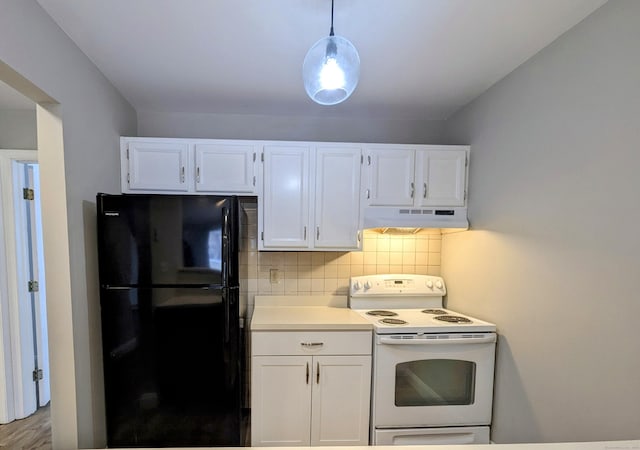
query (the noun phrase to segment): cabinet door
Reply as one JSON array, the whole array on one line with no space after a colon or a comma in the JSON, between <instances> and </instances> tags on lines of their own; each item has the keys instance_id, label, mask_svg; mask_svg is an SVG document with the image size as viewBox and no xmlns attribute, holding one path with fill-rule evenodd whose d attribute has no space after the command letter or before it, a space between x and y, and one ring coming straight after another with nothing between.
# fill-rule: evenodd
<instances>
[{"instance_id":1,"label":"cabinet door","mask_svg":"<svg viewBox=\"0 0 640 450\"><path fill-rule=\"evenodd\" d=\"M426 150L417 152L417 165L416 188L420 206L463 206L465 202L466 164L466 151L462 149L450 149L448 150Z\"/></svg>"},{"instance_id":2,"label":"cabinet door","mask_svg":"<svg viewBox=\"0 0 640 450\"><path fill-rule=\"evenodd\" d=\"M308 446L310 441L311 395L311 365L312 359L308 356L256 356L252 358L251 413L251 446Z\"/></svg>"},{"instance_id":3,"label":"cabinet door","mask_svg":"<svg viewBox=\"0 0 640 450\"><path fill-rule=\"evenodd\" d=\"M360 242L359 236L360 222L360 190L361 150L352 148L326 147L319 147L316 151L315 215L314 247L330 249L358 249Z\"/></svg>"},{"instance_id":4,"label":"cabinet door","mask_svg":"<svg viewBox=\"0 0 640 450\"><path fill-rule=\"evenodd\" d=\"M310 240L309 217L309 158L310 148L303 146L264 146L264 157L263 218L263 235L262 244L265 249L278 248L308 248Z\"/></svg>"},{"instance_id":5,"label":"cabinet door","mask_svg":"<svg viewBox=\"0 0 640 450\"><path fill-rule=\"evenodd\" d=\"M195 189L199 192L214 192L247 194L255 192L255 185L254 164L256 153L254 145L232 144L221 144L195 144Z\"/></svg>"},{"instance_id":6,"label":"cabinet door","mask_svg":"<svg viewBox=\"0 0 640 450\"><path fill-rule=\"evenodd\" d=\"M386 148L384 149L371 149L368 158L370 158L369 177L368 206L413 206L415 190L414 177L414 149Z\"/></svg>"},{"instance_id":7,"label":"cabinet door","mask_svg":"<svg viewBox=\"0 0 640 450\"><path fill-rule=\"evenodd\" d=\"M368 445L369 427L371 356L315 356L313 360L313 372L311 439L311 446L323 446Z\"/></svg>"},{"instance_id":8,"label":"cabinet door","mask_svg":"<svg viewBox=\"0 0 640 450\"><path fill-rule=\"evenodd\" d=\"M128 186L130 190L181 191L188 191L187 174L188 143L129 142L127 152L129 169L128 174L129 179Z\"/></svg>"}]
</instances>

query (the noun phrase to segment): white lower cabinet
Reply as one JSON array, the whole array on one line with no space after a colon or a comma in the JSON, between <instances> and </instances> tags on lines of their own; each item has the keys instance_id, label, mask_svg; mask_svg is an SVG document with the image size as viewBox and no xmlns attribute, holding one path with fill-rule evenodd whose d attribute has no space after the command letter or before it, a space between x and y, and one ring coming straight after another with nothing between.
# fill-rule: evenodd
<instances>
[{"instance_id":1,"label":"white lower cabinet","mask_svg":"<svg viewBox=\"0 0 640 450\"><path fill-rule=\"evenodd\" d=\"M368 445L369 429L370 383L371 371L370 332L358 333L356 341L363 344L356 349L352 342L346 346L345 351L367 354L259 355L252 355L251 414L251 446L327 446ZM311 352L332 352L341 353L334 344L340 332L326 333L329 343L326 349L322 348L322 336L314 336L312 341L300 341L300 353ZM270 339L269 335L280 334L284 332L253 333L252 341ZM297 340L300 333L292 333L290 337ZM269 353L279 353L277 348ZM281 335L273 341L282 340Z\"/></svg>"}]
</instances>

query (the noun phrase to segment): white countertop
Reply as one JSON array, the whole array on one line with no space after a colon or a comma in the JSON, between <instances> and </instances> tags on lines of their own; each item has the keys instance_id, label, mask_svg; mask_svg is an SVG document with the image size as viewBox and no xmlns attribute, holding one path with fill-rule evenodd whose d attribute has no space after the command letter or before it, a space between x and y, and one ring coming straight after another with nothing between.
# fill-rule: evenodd
<instances>
[{"instance_id":1,"label":"white countertop","mask_svg":"<svg viewBox=\"0 0 640 450\"><path fill-rule=\"evenodd\" d=\"M640 450L640 440L634 440L632 441L581 442L573 443L553 443L531 444L497 444L492 446L491 449L502 450ZM321 447L258 447L262 449L268 448L272 450L291 450L300 449L313 450L317 449L332 450L412 450L488 450L487 445L435 445L423 446L417 445L415 446L379 446L375 447L359 446ZM228 448L216 447L211 450L238 450L238 447ZM175 448L172 450L193 450L185 448ZM245 447L244 448L249 449L252 447Z\"/></svg>"},{"instance_id":2,"label":"white countertop","mask_svg":"<svg viewBox=\"0 0 640 450\"><path fill-rule=\"evenodd\" d=\"M251 322L251 331L319 330L372 330L372 325L357 313L348 308L346 296L255 296L255 306Z\"/></svg>"}]
</instances>

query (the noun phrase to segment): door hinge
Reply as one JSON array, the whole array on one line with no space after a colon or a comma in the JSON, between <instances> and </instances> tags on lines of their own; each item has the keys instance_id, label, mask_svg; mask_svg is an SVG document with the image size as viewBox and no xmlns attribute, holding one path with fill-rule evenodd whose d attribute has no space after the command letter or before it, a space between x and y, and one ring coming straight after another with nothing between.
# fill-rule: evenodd
<instances>
[{"instance_id":1,"label":"door hinge","mask_svg":"<svg viewBox=\"0 0 640 450\"><path fill-rule=\"evenodd\" d=\"M264 162L264 153L261 153L261 162Z\"/></svg>"},{"instance_id":2,"label":"door hinge","mask_svg":"<svg viewBox=\"0 0 640 450\"><path fill-rule=\"evenodd\" d=\"M465 189L464 194L464 199L462 200L466 201L467 197L467 192Z\"/></svg>"},{"instance_id":3,"label":"door hinge","mask_svg":"<svg viewBox=\"0 0 640 450\"><path fill-rule=\"evenodd\" d=\"M38 281L32 280L31 279L28 283L28 291L31 292L38 292L39 290L39 285Z\"/></svg>"},{"instance_id":4,"label":"door hinge","mask_svg":"<svg viewBox=\"0 0 640 450\"><path fill-rule=\"evenodd\" d=\"M126 154L126 159L129 159L129 149L127 145Z\"/></svg>"},{"instance_id":5,"label":"door hinge","mask_svg":"<svg viewBox=\"0 0 640 450\"><path fill-rule=\"evenodd\" d=\"M254 152L253 155L253 162L257 161L256 160L256 152Z\"/></svg>"},{"instance_id":6,"label":"door hinge","mask_svg":"<svg viewBox=\"0 0 640 450\"><path fill-rule=\"evenodd\" d=\"M23 199L28 200L34 200L34 190L29 188L23 188Z\"/></svg>"},{"instance_id":7,"label":"door hinge","mask_svg":"<svg viewBox=\"0 0 640 450\"><path fill-rule=\"evenodd\" d=\"M361 154L361 166L364 162L364 155Z\"/></svg>"},{"instance_id":8,"label":"door hinge","mask_svg":"<svg viewBox=\"0 0 640 450\"><path fill-rule=\"evenodd\" d=\"M256 177L254 174L253 179L253 186L256 186Z\"/></svg>"},{"instance_id":9,"label":"door hinge","mask_svg":"<svg viewBox=\"0 0 640 450\"><path fill-rule=\"evenodd\" d=\"M469 166L468 165L468 156L465 156L465 167Z\"/></svg>"},{"instance_id":10,"label":"door hinge","mask_svg":"<svg viewBox=\"0 0 640 450\"><path fill-rule=\"evenodd\" d=\"M34 369L32 373L32 378L34 382L38 381L43 379L43 370L41 369Z\"/></svg>"}]
</instances>

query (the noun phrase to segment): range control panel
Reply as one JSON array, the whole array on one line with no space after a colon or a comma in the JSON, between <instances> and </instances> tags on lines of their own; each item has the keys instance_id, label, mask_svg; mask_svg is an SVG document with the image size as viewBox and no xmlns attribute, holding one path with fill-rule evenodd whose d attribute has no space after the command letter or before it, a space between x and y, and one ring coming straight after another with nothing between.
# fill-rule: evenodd
<instances>
[{"instance_id":1,"label":"range control panel","mask_svg":"<svg viewBox=\"0 0 640 450\"><path fill-rule=\"evenodd\" d=\"M350 293L351 297L366 296L445 296L446 290L443 279L441 277L425 275L405 274L391 274L389 275L370 275L354 277L351 278Z\"/></svg>"}]
</instances>

